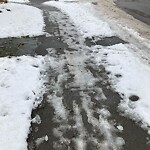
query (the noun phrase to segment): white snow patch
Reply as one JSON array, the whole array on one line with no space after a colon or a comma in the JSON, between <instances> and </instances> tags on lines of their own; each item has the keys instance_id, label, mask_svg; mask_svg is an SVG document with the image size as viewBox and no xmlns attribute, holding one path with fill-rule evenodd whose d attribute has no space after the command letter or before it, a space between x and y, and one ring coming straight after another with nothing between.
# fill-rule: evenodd
<instances>
[{"instance_id":1,"label":"white snow patch","mask_svg":"<svg viewBox=\"0 0 150 150\"><path fill-rule=\"evenodd\" d=\"M42 14L42 12L40 9L22 4L6 3L8 4L1 4L0 7L0 11L1 9L2 13L0 13L0 21L1 19L0 28L0 38L14 37L29 36L37 36L43 34L44 34L44 22ZM11 11L6 11L9 9Z\"/></svg>"},{"instance_id":2,"label":"white snow patch","mask_svg":"<svg viewBox=\"0 0 150 150\"><path fill-rule=\"evenodd\" d=\"M39 115L36 115L35 118L32 119L32 123L42 124L41 123L41 119Z\"/></svg>"},{"instance_id":3,"label":"white snow patch","mask_svg":"<svg viewBox=\"0 0 150 150\"><path fill-rule=\"evenodd\" d=\"M34 106L34 103L38 103L42 100L41 96L44 91L43 82L43 77L45 77L40 74L40 71L43 71L44 67L44 58L40 56L34 58L29 56L22 56L18 57L14 57L10 58L4 57L5 58L0 58L0 148L3 150L11 150L9 149L18 150L26 150L27 148L27 144L26 140L28 136L31 119L31 113ZM36 101L37 97L40 99ZM37 66L39 67L35 67L35 65Z\"/></svg>"},{"instance_id":4,"label":"white snow patch","mask_svg":"<svg viewBox=\"0 0 150 150\"><path fill-rule=\"evenodd\" d=\"M119 125L116 127L121 131L123 131L123 126Z\"/></svg>"},{"instance_id":5,"label":"white snow patch","mask_svg":"<svg viewBox=\"0 0 150 150\"><path fill-rule=\"evenodd\" d=\"M62 97L58 97L55 95L51 96L53 95L49 95L48 98L48 102L52 104L53 108L55 109L55 113L56 117L57 118L61 117L62 119L67 120L68 113L62 101Z\"/></svg>"},{"instance_id":6,"label":"white snow patch","mask_svg":"<svg viewBox=\"0 0 150 150\"><path fill-rule=\"evenodd\" d=\"M102 63L102 59L106 59L106 63L103 64L106 66L106 70L111 72L112 74L109 76L113 85L115 88L120 94L123 98L119 106L120 111L134 120L138 121L142 121L142 127L147 129L150 125L150 98L149 94L150 84L150 67L142 62L135 54L131 52L132 50L132 45L128 45L119 44L105 48L103 47L99 47L97 55L95 55L95 61L96 59L98 65ZM133 95L137 95L139 97L139 101L133 102L128 98ZM117 74L121 75L120 79L116 77ZM99 46L95 46L96 50ZM106 55L108 56L104 55L103 54L108 54ZM123 92L124 96L122 96Z\"/></svg>"},{"instance_id":7,"label":"white snow patch","mask_svg":"<svg viewBox=\"0 0 150 150\"><path fill-rule=\"evenodd\" d=\"M35 144L36 142L36 146L38 146L44 142L46 141L47 142L49 138L48 138L47 134L46 136L44 136L40 138L36 139Z\"/></svg>"},{"instance_id":8,"label":"white snow patch","mask_svg":"<svg viewBox=\"0 0 150 150\"><path fill-rule=\"evenodd\" d=\"M78 150L85 150L86 148L86 143L85 138L87 134L85 128L84 129L84 124L82 118L79 106L75 103L75 100L73 103L73 108L75 115L74 119L76 123L75 125L77 129L79 134L77 138L75 138L76 146Z\"/></svg>"},{"instance_id":9,"label":"white snow patch","mask_svg":"<svg viewBox=\"0 0 150 150\"><path fill-rule=\"evenodd\" d=\"M90 13L90 8L91 10L92 6L90 3L83 4L73 3L69 3L59 2L51 1L49 2L45 2L44 5L48 5L56 7L60 9L69 16L77 27L77 28L84 37L88 37L97 36L105 37L105 36L109 37L114 35L113 31L112 31L107 23L99 19Z\"/></svg>"}]
</instances>

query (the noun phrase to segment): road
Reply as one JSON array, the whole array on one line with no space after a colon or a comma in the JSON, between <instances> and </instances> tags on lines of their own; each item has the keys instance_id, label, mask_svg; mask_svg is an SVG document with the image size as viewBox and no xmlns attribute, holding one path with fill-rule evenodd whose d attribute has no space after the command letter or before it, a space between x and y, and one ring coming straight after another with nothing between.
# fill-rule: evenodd
<instances>
[{"instance_id":1,"label":"road","mask_svg":"<svg viewBox=\"0 0 150 150\"><path fill-rule=\"evenodd\" d=\"M132 15L136 18L140 20L149 25L150 25L150 1L148 0L135 0L137 1L133 0L118 0L117 2L118 6L122 8L127 12Z\"/></svg>"},{"instance_id":2,"label":"road","mask_svg":"<svg viewBox=\"0 0 150 150\"><path fill-rule=\"evenodd\" d=\"M94 54L91 49L94 44L88 39L84 39L77 30L69 18L59 10L55 8L41 5L42 1L31 0L32 5L41 9L44 11L44 15L46 26L46 32L52 36L42 36L39 41L44 45L42 48L48 51L47 70L48 81L45 83L47 90L43 97L43 101L39 107L32 112L32 118L36 117L37 123L32 123L31 130L28 140L28 149L31 150L102 150L117 150L121 149L128 150L149 150L150 146L148 143L149 136L146 131L141 128L133 121L123 116L116 110L121 98L118 93L112 88L108 78L109 71L108 73L102 64L97 65L94 59L94 55L96 55L96 50ZM119 43L126 43L117 37L113 37L111 38L105 38L97 43L96 44L107 46Z\"/></svg>"}]
</instances>

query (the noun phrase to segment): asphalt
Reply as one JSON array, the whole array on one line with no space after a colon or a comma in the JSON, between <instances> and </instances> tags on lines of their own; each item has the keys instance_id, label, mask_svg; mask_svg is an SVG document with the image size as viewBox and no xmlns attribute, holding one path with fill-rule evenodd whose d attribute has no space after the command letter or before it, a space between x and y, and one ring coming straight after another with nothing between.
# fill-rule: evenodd
<instances>
[{"instance_id":1,"label":"asphalt","mask_svg":"<svg viewBox=\"0 0 150 150\"><path fill-rule=\"evenodd\" d=\"M43 49L49 57L50 61L47 64L48 68L46 72L48 80L45 84L47 88L46 92L43 96L43 101L32 113L32 119L39 115L40 119L40 123L31 123L30 133L28 139L28 150L80 150L77 146L78 139L84 141L85 147L86 150L92 150L105 149L101 147L107 142L106 150L122 149L127 150L149 150L150 146L148 143L149 136L146 131L140 128L139 124L128 118L121 115L118 111L117 107L121 100L120 96L111 86L108 76L111 73L106 71L103 65L97 65L91 55L91 49L93 45L100 45L107 46L119 43L127 43L118 37L113 37L101 39L95 36L96 42L91 39L84 39L76 29L74 25L68 17L59 10L55 8L41 5L42 0L32 0L32 5L39 8L44 11L44 17L46 25L45 31L51 35L50 37L36 37L42 42L35 48L40 50L41 44ZM123 126L123 132L113 129L110 133L110 138L108 141L108 135L106 131L108 128L101 123L105 120L110 123L115 129L119 125ZM123 138L125 143L122 148L114 145L118 137ZM67 117L61 115L56 108L55 100L57 104L63 108L59 109L66 109ZM107 109L112 115L106 118L98 111L100 109ZM76 79L79 74L80 82ZM89 112L93 112L90 117ZM119 78L122 76L118 75L116 76ZM39 141L39 138L45 139ZM93 122L94 119L95 125Z\"/></svg>"},{"instance_id":2,"label":"asphalt","mask_svg":"<svg viewBox=\"0 0 150 150\"><path fill-rule=\"evenodd\" d=\"M117 6L118 6L134 17L139 20L149 25L150 25L150 1L148 0L117 0L116 2Z\"/></svg>"}]
</instances>

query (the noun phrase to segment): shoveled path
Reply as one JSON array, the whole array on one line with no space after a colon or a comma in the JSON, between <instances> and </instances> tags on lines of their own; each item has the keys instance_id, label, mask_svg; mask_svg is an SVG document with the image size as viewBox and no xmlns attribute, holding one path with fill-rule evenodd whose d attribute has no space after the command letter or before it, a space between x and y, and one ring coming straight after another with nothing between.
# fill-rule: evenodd
<instances>
[{"instance_id":1,"label":"shoveled path","mask_svg":"<svg viewBox=\"0 0 150 150\"><path fill-rule=\"evenodd\" d=\"M35 118L37 123L32 123L31 130L28 140L28 150L100 150L117 150L121 149L128 150L149 150L150 146L148 143L150 136L133 121L120 115L117 111L117 107L121 99L118 93L113 90L109 82L108 77L109 72L106 72L103 65L97 65L94 59L92 51L92 46L93 44L90 39L84 39L77 31L75 27L68 17L68 16L64 14L55 8L41 5L42 1L33 0L32 5L36 6L44 11L44 15L46 26L46 32L50 34L42 38L41 43L45 43L47 49L49 58L47 61L47 72L48 80L46 84L47 90L43 97L43 101L39 107L32 112L32 118ZM120 42L125 43L117 37L113 37L111 38L106 38L96 43L105 46L112 45Z\"/></svg>"}]
</instances>

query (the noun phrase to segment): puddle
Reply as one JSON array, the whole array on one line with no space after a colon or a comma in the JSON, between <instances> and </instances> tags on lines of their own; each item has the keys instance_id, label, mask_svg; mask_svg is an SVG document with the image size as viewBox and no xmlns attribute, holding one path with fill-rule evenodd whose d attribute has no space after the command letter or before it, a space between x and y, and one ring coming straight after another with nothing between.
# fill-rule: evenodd
<instances>
[{"instance_id":1,"label":"puddle","mask_svg":"<svg viewBox=\"0 0 150 150\"><path fill-rule=\"evenodd\" d=\"M123 43L123 44L128 43L124 41L118 37L114 36L112 37L101 38L101 39L93 37L92 39L88 38L86 38L85 42L87 46L91 47L92 46L96 45L107 46L111 46L116 44Z\"/></svg>"},{"instance_id":2,"label":"puddle","mask_svg":"<svg viewBox=\"0 0 150 150\"><path fill-rule=\"evenodd\" d=\"M149 25L150 25L150 1L148 0L117 0L116 4L121 8L134 17L139 20L140 20L145 23Z\"/></svg>"}]
</instances>

